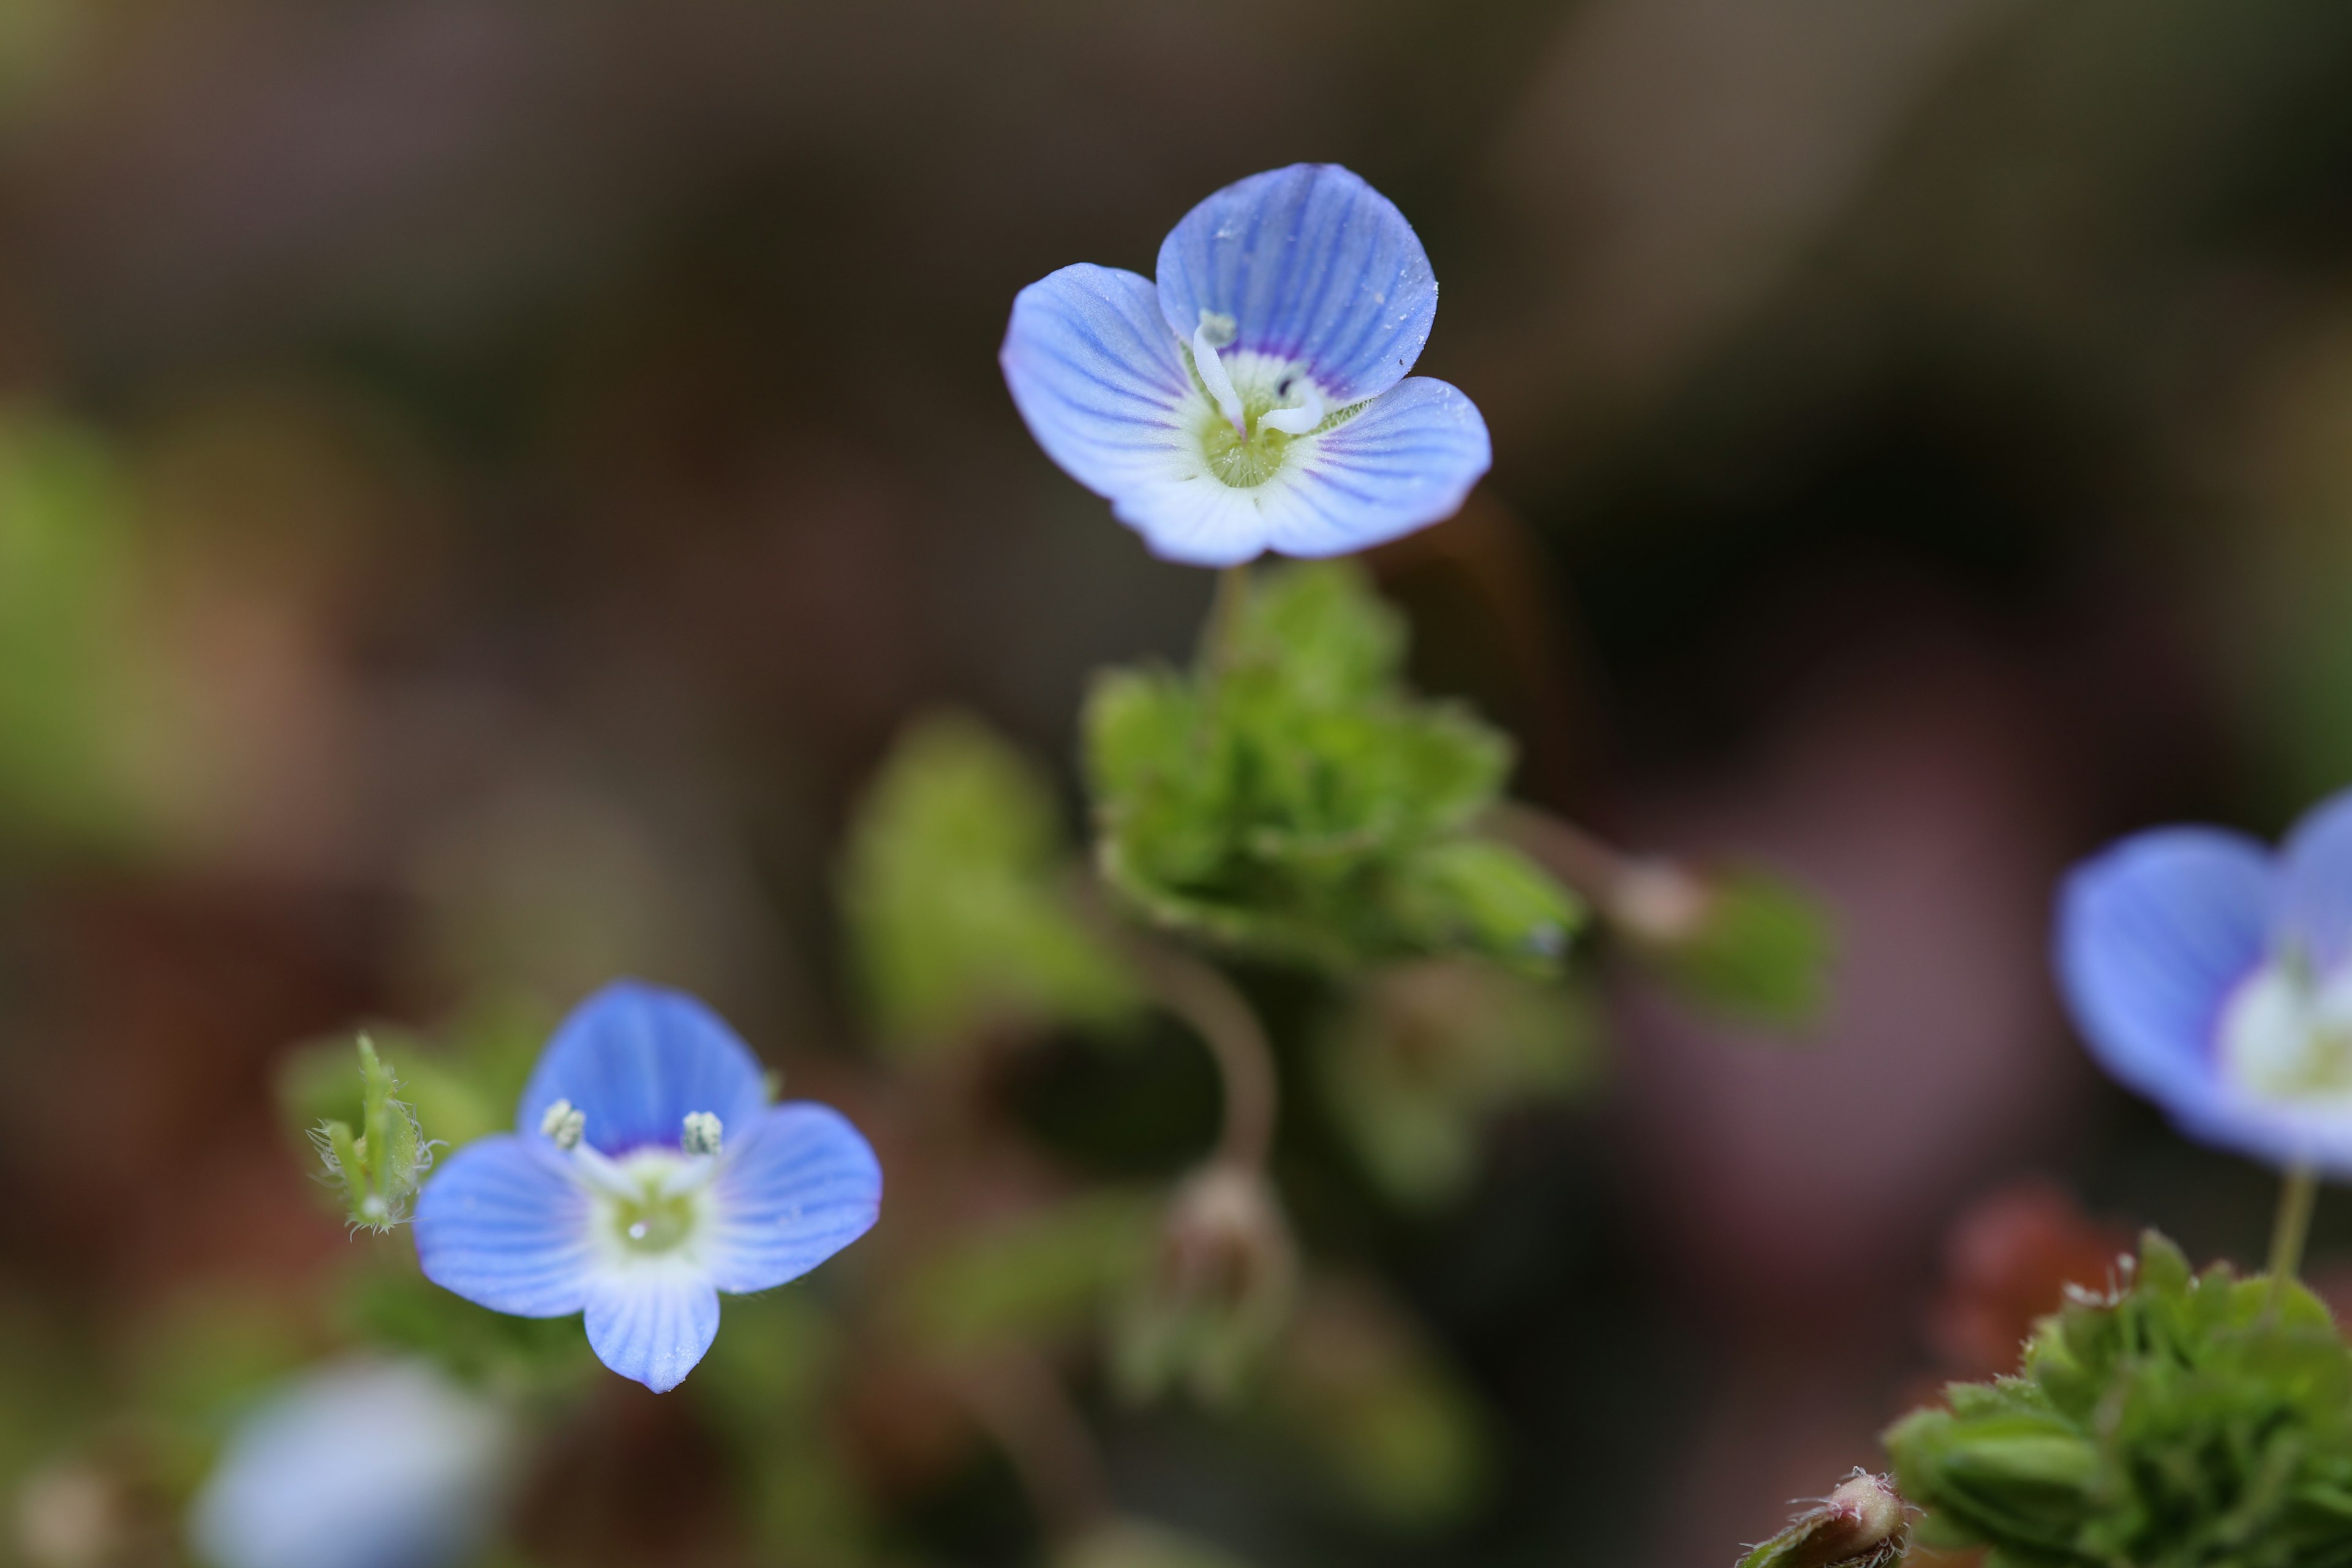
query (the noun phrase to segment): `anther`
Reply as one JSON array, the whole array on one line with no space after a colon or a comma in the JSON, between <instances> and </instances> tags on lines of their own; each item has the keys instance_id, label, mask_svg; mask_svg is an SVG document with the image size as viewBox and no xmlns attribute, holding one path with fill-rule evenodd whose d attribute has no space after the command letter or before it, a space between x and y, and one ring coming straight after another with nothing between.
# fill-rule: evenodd
<instances>
[{"instance_id":1,"label":"anther","mask_svg":"<svg viewBox=\"0 0 2352 1568\"><path fill-rule=\"evenodd\" d=\"M584 1133L585 1116L583 1111L573 1107L568 1100L560 1099L549 1106L541 1119L541 1131L562 1149L572 1150L580 1143Z\"/></svg>"},{"instance_id":2,"label":"anther","mask_svg":"<svg viewBox=\"0 0 2352 1568\"><path fill-rule=\"evenodd\" d=\"M720 1119L711 1112L690 1112L683 1118L682 1146L686 1153L716 1155L720 1152L723 1129Z\"/></svg>"},{"instance_id":3,"label":"anther","mask_svg":"<svg viewBox=\"0 0 2352 1568\"><path fill-rule=\"evenodd\" d=\"M1274 410L1261 416L1258 422L1261 429L1275 429L1292 436L1305 435L1321 424L1327 413L1326 404L1314 382L1302 374L1294 381L1300 400L1290 407Z\"/></svg>"},{"instance_id":4,"label":"anther","mask_svg":"<svg viewBox=\"0 0 2352 1568\"><path fill-rule=\"evenodd\" d=\"M1217 350L1233 342L1237 330L1234 318L1202 309L1192 341L1195 365L1202 383L1237 434L1247 439L1244 405L1218 354Z\"/></svg>"}]
</instances>

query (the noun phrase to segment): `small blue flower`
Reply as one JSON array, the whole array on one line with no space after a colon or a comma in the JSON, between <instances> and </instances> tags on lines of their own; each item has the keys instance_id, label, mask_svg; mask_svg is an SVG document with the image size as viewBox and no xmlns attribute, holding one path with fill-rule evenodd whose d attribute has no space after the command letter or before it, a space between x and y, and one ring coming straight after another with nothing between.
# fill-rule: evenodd
<instances>
[{"instance_id":1,"label":"small blue flower","mask_svg":"<svg viewBox=\"0 0 2352 1568\"><path fill-rule=\"evenodd\" d=\"M734 1033L702 1004L685 994L624 981L582 1003L550 1042L520 1100L518 1133L488 1136L461 1150L423 1189L414 1225L420 1263L429 1279L492 1310L533 1318L583 1312L591 1346L606 1366L658 1392L674 1387L701 1359L718 1331L719 1294L763 1291L803 1275L865 1233L878 1215L882 1176L871 1147L838 1112L811 1102L768 1105L760 1066Z\"/></svg>"},{"instance_id":2,"label":"small blue flower","mask_svg":"<svg viewBox=\"0 0 2352 1568\"><path fill-rule=\"evenodd\" d=\"M2167 827L2126 838L2074 870L2059 898L2056 962L2068 1004L2095 1056L2114 1078L2160 1104L2190 1136L2280 1165L2308 1162L2337 1176L2352 1176L2352 790L2318 805L2295 826L2278 854L2239 834L2205 827Z\"/></svg>"},{"instance_id":3,"label":"small blue flower","mask_svg":"<svg viewBox=\"0 0 2352 1568\"><path fill-rule=\"evenodd\" d=\"M1038 443L1069 475L1097 493L1164 558L1202 565L1233 565L1268 551L1318 558L1356 552L1452 515L1491 462L1488 434L1475 405L1449 384L1407 374L1431 333L1438 289L1422 244L1396 207L1350 172L1335 165L1300 164L1252 176L1216 193L1188 214L1160 246L1155 281L1091 263L1065 267L1018 295L1000 359L1015 403Z\"/></svg>"},{"instance_id":4,"label":"small blue flower","mask_svg":"<svg viewBox=\"0 0 2352 1568\"><path fill-rule=\"evenodd\" d=\"M197 1558L215 1568L431 1568L471 1559L483 1543L511 1469L514 1432L504 1412L455 1386L425 1363L356 1361L323 1367L269 1401L236 1428L193 1503L188 1532Z\"/></svg>"}]
</instances>

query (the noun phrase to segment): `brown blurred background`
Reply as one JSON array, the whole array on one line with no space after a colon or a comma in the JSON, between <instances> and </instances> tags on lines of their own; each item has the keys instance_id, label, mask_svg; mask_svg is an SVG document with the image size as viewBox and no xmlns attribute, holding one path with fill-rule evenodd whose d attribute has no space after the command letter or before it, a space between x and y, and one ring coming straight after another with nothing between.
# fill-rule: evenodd
<instances>
[{"instance_id":1,"label":"brown blurred background","mask_svg":"<svg viewBox=\"0 0 2352 1568\"><path fill-rule=\"evenodd\" d=\"M1371 1539L1265 1486L1209 1425L1130 1422L1109 1438L1120 1493L1258 1562L1717 1563L1855 1462L1937 1368L1978 1373L1969 1314L2082 1250L2068 1191L2118 1224L2161 1223L2200 1255L2253 1253L2268 1196L2260 1173L2190 1149L2090 1074L2058 1016L2042 960L2052 878L2110 832L2183 815L2273 831L2352 765L2352 10L2179 0L1587 0L1561 3L601 0L552 3L0 0L0 441L87 496L87 531L0 559L0 1324L16 1324L8 1466L37 1463L54 1436L33 1415L142 1342L159 1304L226 1278L297 1285L347 1244L308 1192L268 1096L281 1049L368 1015L424 1023L485 985L563 1001L615 972L701 989L773 1056L855 1050L831 897L840 825L897 726L923 707L965 703L1058 761L1092 666L1188 647L1208 578L1158 563L1027 441L993 363L1013 291L1070 260L1149 268L1165 228L1216 185L1296 159L1343 161L1400 203L1429 247L1445 303L1423 368L1466 389L1493 425L1496 467L1465 515L1375 563L1414 623L1423 683L1475 698L1522 741L1522 791L1643 847L1761 855L1839 909L1838 1000L1809 1052L1724 1037L1668 1001L1621 984L1612 1091L1587 1112L1511 1124L1471 1200L1331 1232L1423 1311L1502 1433L1498 1479L1476 1516L1433 1540ZM2320 1253L2352 1229L2323 1202Z\"/></svg>"}]
</instances>

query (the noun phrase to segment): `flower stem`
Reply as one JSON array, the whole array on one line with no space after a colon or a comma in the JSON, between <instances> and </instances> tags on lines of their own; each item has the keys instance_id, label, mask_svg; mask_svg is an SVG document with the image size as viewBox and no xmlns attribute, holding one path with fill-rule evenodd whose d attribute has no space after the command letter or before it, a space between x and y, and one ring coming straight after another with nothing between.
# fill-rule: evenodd
<instances>
[{"instance_id":1,"label":"flower stem","mask_svg":"<svg viewBox=\"0 0 2352 1568\"><path fill-rule=\"evenodd\" d=\"M1270 1150L1278 1110L1278 1079L1267 1036L1245 997L1218 969L1120 918L1099 881L1077 882L1072 892L1079 909L1127 960L1149 994L1200 1035L1220 1072L1223 1120L1213 1163L1252 1172L1262 1170Z\"/></svg>"},{"instance_id":2,"label":"flower stem","mask_svg":"<svg viewBox=\"0 0 2352 1568\"><path fill-rule=\"evenodd\" d=\"M2314 1166L2301 1161L2290 1166L2283 1177L2269 1258L2272 1290L2265 1315L2275 1313L2285 1283L2294 1278L2301 1261L2315 1200L2318 1180Z\"/></svg>"},{"instance_id":3,"label":"flower stem","mask_svg":"<svg viewBox=\"0 0 2352 1568\"><path fill-rule=\"evenodd\" d=\"M1219 573L1207 630L1206 666L1211 676L1220 675L1231 668L1234 656L1234 647L1251 589L1252 566L1246 562L1223 568Z\"/></svg>"},{"instance_id":4,"label":"flower stem","mask_svg":"<svg viewBox=\"0 0 2352 1568\"><path fill-rule=\"evenodd\" d=\"M1223 1123L1215 1162L1253 1173L1263 1168L1270 1150L1278 1106L1278 1087L1270 1047L1259 1021L1242 993L1216 968L1160 940L1129 931L1124 940L1134 965L1158 1001L1198 1032L1217 1065L1223 1089Z\"/></svg>"},{"instance_id":5,"label":"flower stem","mask_svg":"<svg viewBox=\"0 0 2352 1568\"><path fill-rule=\"evenodd\" d=\"M1634 935L1654 942L1675 942L1686 937L1704 921L1710 900L1706 882L1672 861L1631 856L1573 823L1539 809L1511 801L1494 809L1488 819L1490 829L1538 860L1607 920Z\"/></svg>"}]
</instances>

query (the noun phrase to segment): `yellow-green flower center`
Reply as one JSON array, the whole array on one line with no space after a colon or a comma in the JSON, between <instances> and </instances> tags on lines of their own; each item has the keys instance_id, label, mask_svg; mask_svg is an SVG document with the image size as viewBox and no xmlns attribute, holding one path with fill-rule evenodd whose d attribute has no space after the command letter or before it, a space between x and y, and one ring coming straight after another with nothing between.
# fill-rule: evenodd
<instances>
[{"instance_id":1,"label":"yellow-green flower center","mask_svg":"<svg viewBox=\"0 0 2352 1568\"><path fill-rule=\"evenodd\" d=\"M635 1197L618 1198L611 1205L610 1222L622 1243L631 1250L646 1253L662 1253L676 1247L691 1235L697 1219L695 1194L665 1194L650 1189Z\"/></svg>"}]
</instances>

